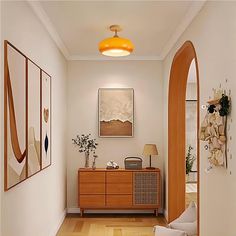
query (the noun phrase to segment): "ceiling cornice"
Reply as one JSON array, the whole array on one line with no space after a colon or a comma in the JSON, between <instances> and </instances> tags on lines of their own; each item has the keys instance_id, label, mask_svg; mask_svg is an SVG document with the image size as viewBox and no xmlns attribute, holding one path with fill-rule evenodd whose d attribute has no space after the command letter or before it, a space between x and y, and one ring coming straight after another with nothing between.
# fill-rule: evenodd
<instances>
[{"instance_id":1,"label":"ceiling cornice","mask_svg":"<svg viewBox=\"0 0 236 236\"><path fill-rule=\"evenodd\" d=\"M196 16L200 11L205 4L206 0L200 2L198 1L193 1L191 6L181 22L165 45L160 55L154 56L138 56L132 55L128 57L122 58L114 58L99 56L90 56L70 55L70 54L66 46L46 13L42 7L39 1L35 1L27 0L30 6L34 12L46 29L66 59L71 61L78 60L90 60L97 61L120 60L164 60L172 48L176 43L180 37L191 23Z\"/></svg>"},{"instance_id":2,"label":"ceiling cornice","mask_svg":"<svg viewBox=\"0 0 236 236\"><path fill-rule=\"evenodd\" d=\"M40 3L41 2L35 1L27 0L29 5L37 16L48 32L66 59L69 60L70 55L68 50L58 33L48 16L42 7Z\"/></svg>"},{"instance_id":3,"label":"ceiling cornice","mask_svg":"<svg viewBox=\"0 0 236 236\"><path fill-rule=\"evenodd\" d=\"M161 54L160 57L161 59L162 57L163 61L173 47L184 32L198 14L203 7L206 1L207 0L204 0L200 2L198 1L193 1L191 6L184 17L182 21L178 26L174 32L171 37L167 42L163 49Z\"/></svg>"}]
</instances>

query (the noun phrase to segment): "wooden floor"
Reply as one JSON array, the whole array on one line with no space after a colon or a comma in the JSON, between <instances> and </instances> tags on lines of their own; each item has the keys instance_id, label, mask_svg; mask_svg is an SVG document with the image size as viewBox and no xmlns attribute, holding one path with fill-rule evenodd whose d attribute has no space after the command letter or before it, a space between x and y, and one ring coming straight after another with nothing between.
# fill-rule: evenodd
<instances>
[{"instance_id":1,"label":"wooden floor","mask_svg":"<svg viewBox=\"0 0 236 236\"><path fill-rule=\"evenodd\" d=\"M193 201L194 202L197 204L197 193L195 192L191 193L186 193L186 200L185 198L186 203L186 207L188 207L189 203Z\"/></svg>"},{"instance_id":2,"label":"wooden floor","mask_svg":"<svg viewBox=\"0 0 236 236\"><path fill-rule=\"evenodd\" d=\"M64 221L57 235L58 236L153 236L153 226L158 225L166 226L166 222L163 216L156 217L152 215L146 214L142 215L138 214L134 214L124 215L118 214L114 215L102 214L85 214L82 218L76 214L69 214Z\"/></svg>"}]
</instances>

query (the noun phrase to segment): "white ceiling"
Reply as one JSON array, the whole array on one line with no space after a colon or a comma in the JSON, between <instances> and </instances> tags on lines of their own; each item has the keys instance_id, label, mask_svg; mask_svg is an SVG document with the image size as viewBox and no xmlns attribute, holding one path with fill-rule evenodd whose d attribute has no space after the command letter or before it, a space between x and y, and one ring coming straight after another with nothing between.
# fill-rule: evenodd
<instances>
[{"instance_id":1,"label":"white ceiling","mask_svg":"<svg viewBox=\"0 0 236 236\"><path fill-rule=\"evenodd\" d=\"M176 41L200 10L204 3L199 1L118 1L43 1L37 2L29 1L30 5L43 23L67 59L71 60L108 59L98 52L98 42L107 37L111 37L112 33L107 30L110 24L118 24L122 26L123 30L119 35L130 39L135 44L135 49L131 56L124 59L149 59L158 60L164 58Z\"/></svg>"}]
</instances>

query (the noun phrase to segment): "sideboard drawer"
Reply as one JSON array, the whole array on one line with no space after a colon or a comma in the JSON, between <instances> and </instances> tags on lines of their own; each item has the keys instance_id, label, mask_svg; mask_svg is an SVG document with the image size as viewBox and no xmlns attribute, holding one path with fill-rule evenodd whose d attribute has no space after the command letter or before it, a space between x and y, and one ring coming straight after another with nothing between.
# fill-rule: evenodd
<instances>
[{"instance_id":1,"label":"sideboard drawer","mask_svg":"<svg viewBox=\"0 0 236 236\"><path fill-rule=\"evenodd\" d=\"M80 208L96 208L105 207L105 195L80 195Z\"/></svg>"},{"instance_id":2,"label":"sideboard drawer","mask_svg":"<svg viewBox=\"0 0 236 236\"><path fill-rule=\"evenodd\" d=\"M80 173L79 171L79 182L82 183L105 183L105 172L95 172L91 171L85 172L81 171Z\"/></svg>"},{"instance_id":3,"label":"sideboard drawer","mask_svg":"<svg viewBox=\"0 0 236 236\"><path fill-rule=\"evenodd\" d=\"M132 194L133 190L132 185L131 183L108 183L106 186L106 193L109 194Z\"/></svg>"},{"instance_id":4,"label":"sideboard drawer","mask_svg":"<svg viewBox=\"0 0 236 236\"><path fill-rule=\"evenodd\" d=\"M132 172L125 172L121 171L115 172L116 171L112 172L107 172L106 175L106 182L109 183L132 183Z\"/></svg>"},{"instance_id":5,"label":"sideboard drawer","mask_svg":"<svg viewBox=\"0 0 236 236\"><path fill-rule=\"evenodd\" d=\"M105 183L81 183L79 186L79 193L82 194L105 194Z\"/></svg>"},{"instance_id":6,"label":"sideboard drawer","mask_svg":"<svg viewBox=\"0 0 236 236\"><path fill-rule=\"evenodd\" d=\"M106 203L108 207L120 208L122 207L126 208L127 206L127 208L132 207L132 195L107 195Z\"/></svg>"}]
</instances>

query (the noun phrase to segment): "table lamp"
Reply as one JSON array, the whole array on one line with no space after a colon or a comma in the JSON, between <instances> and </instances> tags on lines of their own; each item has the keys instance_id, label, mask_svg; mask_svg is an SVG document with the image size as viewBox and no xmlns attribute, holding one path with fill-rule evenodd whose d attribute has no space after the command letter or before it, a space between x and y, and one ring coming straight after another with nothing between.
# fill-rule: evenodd
<instances>
[{"instance_id":1,"label":"table lamp","mask_svg":"<svg viewBox=\"0 0 236 236\"><path fill-rule=\"evenodd\" d=\"M155 167L152 167L151 164L151 155L158 155L158 151L156 145L154 144L145 144L143 152L144 157L145 156L149 156L149 167L146 167L146 169L155 169Z\"/></svg>"}]
</instances>

